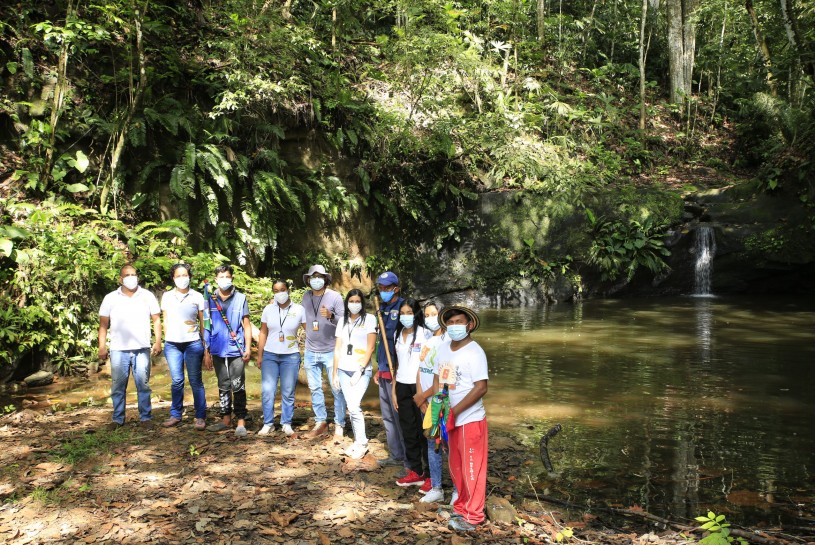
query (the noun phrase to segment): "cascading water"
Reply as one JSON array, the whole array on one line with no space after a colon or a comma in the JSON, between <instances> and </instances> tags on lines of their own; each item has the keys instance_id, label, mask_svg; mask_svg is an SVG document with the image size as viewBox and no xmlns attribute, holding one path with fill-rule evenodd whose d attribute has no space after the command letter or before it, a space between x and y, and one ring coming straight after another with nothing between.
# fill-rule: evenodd
<instances>
[{"instance_id":1,"label":"cascading water","mask_svg":"<svg viewBox=\"0 0 815 545\"><path fill-rule=\"evenodd\" d=\"M713 267L712 262L716 252L716 246L714 229L708 225L700 225L695 231L694 252L696 256L695 271L695 277L694 296L712 296L711 288Z\"/></svg>"}]
</instances>

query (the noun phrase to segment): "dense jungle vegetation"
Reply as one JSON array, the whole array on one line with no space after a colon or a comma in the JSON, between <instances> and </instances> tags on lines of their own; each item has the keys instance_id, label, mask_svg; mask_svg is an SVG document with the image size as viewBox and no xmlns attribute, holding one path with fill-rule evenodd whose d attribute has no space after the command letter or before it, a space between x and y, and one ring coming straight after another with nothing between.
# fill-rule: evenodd
<instances>
[{"instance_id":1,"label":"dense jungle vegetation","mask_svg":"<svg viewBox=\"0 0 815 545\"><path fill-rule=\"evenodd\" d=\"M610 279L643 266L658 272L662 262L661 236L681 217L681 206L641 203L630 196L645 187L664 191L666 202L676 202L680 191L750 179L756 191L797 195L803 206L810 206L815 152L815 5L798 0L668 0L481 1L403 0L268 0L182 1L116 0L100 3L72 1L4 2L0 15L0 364L45 357L65 371L91 356L99 297L114 286L120 264L135 259L145 287L163 287L162 272L178 258L190 260L201 272L226 259L240 263L245 287L262 301L265 282L255 277L297 271L316 258L356 274L395 265L408 272L419 246L443 249L459 244L471 223L470 207L479 193L512 190L546 197L551 215L583 211L588 244L576 253L538 260L534 253L497 252L514 274L547 273L553 262L573 270L592 269ZM360 253L327 250L324 241L341 232L350 241L359 230L373 234ZM626 196L612 215L599 216L591 203L598 194Z\"/></svg>"}]
</instances>

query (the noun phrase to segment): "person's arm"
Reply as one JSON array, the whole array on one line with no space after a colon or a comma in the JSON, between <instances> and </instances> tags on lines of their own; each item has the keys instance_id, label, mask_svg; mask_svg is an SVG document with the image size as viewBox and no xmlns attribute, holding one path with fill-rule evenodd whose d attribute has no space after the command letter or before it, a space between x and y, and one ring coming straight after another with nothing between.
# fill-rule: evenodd
<instances>
[{"instance_id":1,"label":"person's arm","mask_svg":"<svg viewBox=\"0 0 815 545\"><path fill-rule=\"evenodd\" d=\"M451 408L451 412L455 417L472 406L486 394L488 390L488 380L483 380L475 381L473 387L467 395L457 404Z\"/></svg>"},{"instance_id":2,"label":"person's arm","mask_svg":"<svg viewBox=\"0 0 815 545\"><path fill-rule=\"evenodd\" d=\"M333 356L333 360L332 381L333 382L338 373L338 368L341 351L343 347L343 339L337 335L335 342L335 347Z\"/></svg>"},{"instance_id":3,"label":"person's arm","mask_svg":"<svg viewBox=\"0 0 815 545\"><path fill-rule=\"evenodd\" d=\"M245 351L241 359L245 362L249 361L251 354L252 332L252 325L248 315L244 315L242 319L242 326L244 331Z\"/></svg>"},{"instance_id":4,"label":"person's arm","mask_svg":"<svg viewBox=\"0 0 815 545\"><path fill-rule=\"evenodd\" d=\"M109 316L100 316L100 323L98 333L98 358L101 362L108 358L108 351L106 343L107 339L107 333L109 328L110 322Z\"/></svg>"},{"instance_id":5,"label":"person's arm","mask_svg":"<svg viewBox=\"0 0 815 545\"><path fill-rule=\"evenodd\" d=\"M261 368L262 364L263 351L265 346L268 335L268 326L266 322L262 322L259 334L258 343L258 352L256 360L256 367Z\"/></svg>"},{"instance_id":6,"label":"person's arm","mask_svg":"<svg viewBox=\"0 0 815 545\"><path fill-rule=\"evenodd\" d=\"M372 332L367 335L368 346L361 367L364 370L370 363L371 358L375 348L376 342L376 337L377 337L375 332Z\"/></svg>"},{"instance_id":7,"label":"person's arm","mask_svg":"<svg viewBox=\"0 0 815 545\"><path fill-rule=\"evenodd\" d=\"M426 401L429 396L423 391L421 383L421 369L417 370L416 383L416 392L417 392L414 396L414 402L421 412L425 414L427 407ZM432 387L427 391L432 392Z\"/></svg>"},{"instance_id":8,"label":"person's arm","mask_svg":"<svg viewBox=\"0 0 815 545\"><path fill-rule=\"evenodd\" d=\"M153 323L153 332L156 340L155 341L151 352L154 357L160 354L162 350L162 332L161 313L156 313L151 315Z\"/></svg>"}]
</instances>

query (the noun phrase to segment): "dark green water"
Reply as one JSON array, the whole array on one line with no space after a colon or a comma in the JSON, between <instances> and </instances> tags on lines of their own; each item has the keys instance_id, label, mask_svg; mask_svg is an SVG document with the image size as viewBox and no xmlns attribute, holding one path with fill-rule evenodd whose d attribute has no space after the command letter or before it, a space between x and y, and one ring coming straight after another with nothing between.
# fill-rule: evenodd
<instances>
[{"instance_id":1,"label":"dark green water","mask_svg":"<svg viewBox=\"0 0 815 545\"><path fill-rule=\"evenodd\" d=\"M524 469L539 492L584 504L601 501L627 507L637 505L650 512L690 518L711 509L744 524L783 522L804 526L813 524L798 517L814 519L815 475L815 302L777 299L677 298L673 299L601 300L538 309L481 311L482 327L475 336L489 356L490 388L486 401L490 426L511 430L524 438L533 464ZM105 404L110 380L103 377L89 383L61 383L24 397L65 407L93 400ZM555 474L548 474L538 456L538 442L543 432L559 422L564 430L549 443ZM151 381L155 396L169 401L169 376L163 363L155 365ZM253 367L248 370L250 409L259 409L259 371ZM209 404L214 405L218 396L213 373L206 373ZM376 388L371 385L365 408L377 411ZM309 402L308 388L300 385L297 402ZM135 389L130 385L128 403L135 403Z\"/></svg>"}]
</instances>

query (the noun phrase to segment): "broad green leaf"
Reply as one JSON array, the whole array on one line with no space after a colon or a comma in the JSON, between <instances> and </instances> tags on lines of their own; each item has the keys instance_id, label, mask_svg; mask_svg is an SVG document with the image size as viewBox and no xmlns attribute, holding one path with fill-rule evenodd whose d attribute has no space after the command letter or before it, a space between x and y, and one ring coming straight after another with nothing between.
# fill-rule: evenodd
<instances>
[{"instance_id":1,"label":"broad green leaf","mask_svg":"<svg viewBox=\"0 0 815 545\"><path fill-rule=\"evenodd\" d=\"M71 193L85 192L89 190L89 188L87 185L80 183L76 183L74 184L70 184L65 186L65 190Z\"/></svg>"},{"instance_id":2,"label":"broad green leaf","mask_svg":"<svg viewBox=\"0 0 815 545\"><path fill-rule=\"evenodd\" d=\"M87 156L79 149L76 153L76 163L75 168L81 173L85 172L89 165L89 160Z\"/></svg>"}]
</instances>

